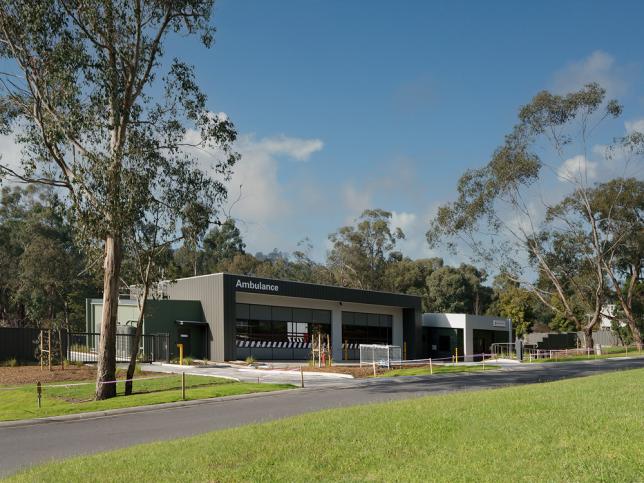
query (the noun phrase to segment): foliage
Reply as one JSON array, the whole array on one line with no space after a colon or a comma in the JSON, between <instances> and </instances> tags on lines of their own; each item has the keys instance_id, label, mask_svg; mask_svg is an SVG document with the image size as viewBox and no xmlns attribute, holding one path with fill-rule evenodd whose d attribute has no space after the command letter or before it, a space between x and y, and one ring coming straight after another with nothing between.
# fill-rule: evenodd
<instances>
[{"instance_id":1,"label":"foliage","mask_svg":"<svg viewBox=\"0 0 644 483\"><path fill-rule=\"evenodd\" d=\"M113 397L113 387L99 383L114 378L116 313L123 254L155 226L195 243L216 215L220 203L227 197L224 183L238 157L231 148L237 133L225 114L213 114L206 106L207 98L196 83L192 66L176 58L164 66L162 61L164 41L172 34L198 35L206 48L212 45L214 28L210 24L213 1L154 2L72 1L21 2L7 0L0 11L0 56L21 73L20 77L2 72L0 130L6 134L12 132L24 149L21 170L2 164L0 174L29 183L45 184L66 190L77 233L91 248L102 245L104 252L104 301L98 363L97 398ZM195 150L217 149L211 168L217 180L201 170Z\"/></svg>"},{"instance_id":2,"label":"foliage","mask_svg":"<svg viewBox=\"0 0 644 483\"><path fill-rule=\"evenodd\" d=\"M572 189L565 199L552 202L535 192L535 186L543 177L551 157L560 158L562 162L572 154L585 161L589 150L590 135L603 120L619 117L622 109L615 100L605 100L605 90L596 84L589 84L578 91L563 95L541 92L519 111L519 121L485 167L468 171L459 179L457 200L440 207L426 235L431 246L443 243L454 250L458 243L466 244L476 259L483 260L488 266L511 276L559 317L571 321L578 330L584 330L587 345L592 346L592 332L599 322L608 294L606 283L606 264L611 255L606 245L610 240L595 214L601 205L594 195L584 163L578 162L578 173L558 172L560 180L570 183ZM536 196L539 205L545 205L545 217L540 221L532 202ZM619 141L610 148L621 149L626 143ZM536 281L529 273L536 272Z\"/></svg>"},{"instance_id":3,"label":"foliage","mask_svg":"<svg viewBox=\"0 0 644 483\"><path fill-rule=\"evenodd\" d=\"M0 316L6 325L49 327L66 327L77 328L83 326L85 310L84 298L94 296L98 293L97 281L85 269L86 259L79 245L74 239L68 211L56 194L49 189L26 187L3 188L0 204L0 263L3 269L3 279L0 283Z\"/></svg>"},{"instance_id":4,"label":"foliage","mask_svg":"<svg viewBox=\"0 0 644 483\"><path fill-rule=\"evenodd\" d=\"M491 296L491 291L482 285L486 278L485 272L480 271L472 266L463 264L457 268L446 266L433 271L427 278L426 282L427 288L427 304L429 311L436 312L482 314L489 303Z\"/></svg>"},{"instance_id":5,"label":"foliage","mask_svg":"<svg viewBox=\"0 0 644 483\"><path fill-rule=\"evenodd\" d=\"M344 226L328 237L333 246L328 255L328 265L339 285L359 288L369 290L379 290L385 287L383 280L387 265L395 260L402 258L399 252L395 252L396 241L405 237L400 227L392 230L390 225L391 213L381 209L370 209L364 211L358 219L355 226Z\"/></svg>"}]
</instances>

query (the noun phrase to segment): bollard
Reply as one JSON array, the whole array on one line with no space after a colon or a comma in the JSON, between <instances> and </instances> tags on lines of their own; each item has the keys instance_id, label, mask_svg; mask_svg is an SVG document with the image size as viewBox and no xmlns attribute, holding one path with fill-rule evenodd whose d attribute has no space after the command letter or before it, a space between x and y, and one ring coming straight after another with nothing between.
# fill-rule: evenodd
<instances>
[{"instance_id":1,"label":"bollard","mask_svg":"<svg viewBox=\"0 0 644 483\"><path fill-rule=\"evenodd\" d=\"M42 388L40 381L38 381L36 386L37 392L37 401L38 407L40 410L41 406Z\"/></svg>"},{"instance_id":2,"label":"bollard","mask_svg":"<svg viewBox=\"0 0 644 483\"><path fill-rule=\"evenodd\" d=\"M301 379L301 388L304 388L304 380L303 369L301 365L300 367Z\"/></svg>"},{"instance_id":3,"label":"bollard","mask_svg":"<svg viewBox=\"0 0 644 483\"><path fill-rule=\"evenodd\" d=\"M456 347L455 356L455 365L459 364L458 363L458 347Z\"/></svg>"},{"instance_id":4,"label":"bollard","mask_svg":"<svg viewBox=\"0 0 644 483\"><path fill-rule=\"evenodd\" d=\"M373 364L373 375L375 378L376 374L376 366L375 359L372 364Z\"/></svg>"},{"instance_id":5,"label":"bollard","mask_svg":"<svg viewBox=\"0 0 644 483\"><path fill-rule=\"evenodd\" d=\"M185 386L185 372L182 372L181 379L181 392L182 400L185 400L186 387Z\"/></svg>"},{"instance_id":6,"label":"bollard","mask_svg":"<svg viewBox=\"0 0 644 483\"><path fill-rule=\"evenodd\" d=\"M176 345L179 349L179 365L183 365L183 345L184 344L180 343Z\"/></svg>"},{"instance_id":7,"label":"bollard","mask_svg":"<svg viewBox=\"0 0 644 483\"><path fill-rule=\"evenodd\" d=\"M407 360L407 344L405 340L403 343L403 360Z\"/></svg>"},{"instance_id":8,"label":"bollard","mask_svg":"<svg viewBox=\"0 0 644 483\"><path fill-rule=\"evenodd\" d=\"M433 371L432 360L430 357L429 361L430 369L430 375L433 375Z\"/></svg>"}]
</instances>

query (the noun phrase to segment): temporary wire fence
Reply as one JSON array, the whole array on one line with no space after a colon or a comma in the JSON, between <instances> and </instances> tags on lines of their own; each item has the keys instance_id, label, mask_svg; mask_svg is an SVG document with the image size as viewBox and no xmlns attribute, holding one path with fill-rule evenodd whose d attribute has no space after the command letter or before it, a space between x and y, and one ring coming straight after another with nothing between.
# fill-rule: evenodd
<instances>
[{"instance_id":1,"label":"temporary wire fence","mask_svg":"<svg viewBox=\"0 0 644 483\"><path fill-rule=\"evenodd\" d=\"M186 400L186 389L205 386L222 384L217 378L203 375L182 372L180 373L170 373L158 376L138 377L127 379L117 379L109 381L91 382L58 382L44 385L40 383L6 387L0 387L0 394L12 391L29 392L33 391L38 408L42 408L42 396L48 392L51 397L61 398L69 402L89 402L93 400L93 390L97 385L125 384L132 381L135 390L132 395L140 394L162 392L181 389L181 399ZM155 384L148 381L168 380L167 384ZM92 390L88 391L83 389L91 386ZM194 379L187 379L187 376Z\"/></svg>"},{"instance_id":2,"label":"temporary wire fence","mask_svg":"<svg viewBox=\"0 0 644 483\"><path fill-rule=\"evenodd\" d=\"M571 358L585 358L589 359L596 358L600 356L625 356L625 357L644 354L642 348L635 345L627 346L607 347L597 346L594 348L576 348L549 350L551 349L535 349L529 348L524 350L524 360L529 362L541 360L563 360Z\"/></svg>"}]
</instances>

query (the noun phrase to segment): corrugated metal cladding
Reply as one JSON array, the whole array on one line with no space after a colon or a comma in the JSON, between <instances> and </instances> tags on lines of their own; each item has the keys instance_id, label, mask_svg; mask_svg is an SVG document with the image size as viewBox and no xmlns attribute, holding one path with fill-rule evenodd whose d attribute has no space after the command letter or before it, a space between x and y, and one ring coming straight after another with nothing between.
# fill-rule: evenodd
<instances>
[{"instance_id":1,"label":"corrugated metal cladding","mask_svg":"<svg viewBox=\"0 0 644 483\"><path fill-rule=\"evenodd\" d=\"M210 351L209 358L216 360L230 360L236 356L235 333L236 310L248 311L249 317L261 320L271 320L274 316L270 307L263 305L255 305L249 304L245 307L238 306L235 295L237 291L294 297L396 307L403 308L403 330L408 346L408 356L413 357L420 356L421 346L421 297L409 295L367 291L297 282L259 278L221 273L177 280L168 287L168 294L171 299L201 300L205 318L210 327L209 341ZM329 315L310 310L305 313L297 314L298 318L326 319ZM242 283L264 284L278 287L267 290L239 287ZM386 321L372 320L366 319L366 324L380 325ZM292 308L293 312L307 309Z\"/></svg>"},{"instance_id":2,"label":"corrugated metal cladding","mask_svg":"<svg viewBox=\"0 0 644 483\"><path fill-rule=\"evenodd\" d=\"M168 286L168 296L172 299L197 300L201 302L205 319L209 325L208 343L209 349L209 358L215 360L225 360L224 346L220 343L226 339L226 325L224 321L224 283L223 274L215 274L206 276L180 279Z\"/></svg>"}]
</instances>

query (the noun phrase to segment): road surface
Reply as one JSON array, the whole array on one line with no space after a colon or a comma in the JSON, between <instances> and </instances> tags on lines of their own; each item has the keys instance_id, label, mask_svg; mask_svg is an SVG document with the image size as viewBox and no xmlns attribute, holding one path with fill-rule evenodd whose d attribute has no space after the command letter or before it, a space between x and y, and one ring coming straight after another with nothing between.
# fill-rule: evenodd
<instances>
[{"instance_id":1,"label":"road surface","mask_svg":"<svg viewBox=\"0 0 644 483\"><path fill-rule=\"evenodd\" d=\"M380 379L355 380L354 384L341 384L334 388L324 387L288 391L277 394L262 394L239 399L210 400L197 405L149 410L143 412L61 422L53 422L21 427L0 427L0 476L5 476L27 466L51 460L103 451L151 441L177 438L240 425L277 419L323 409L411 398L454 391L488 389L512 385L536 383L626 369L644 368L644 358L617 358L577 362L538 364L527 364L511 369L481 373L466 373Z\"/></svg>"}]
</instances>

